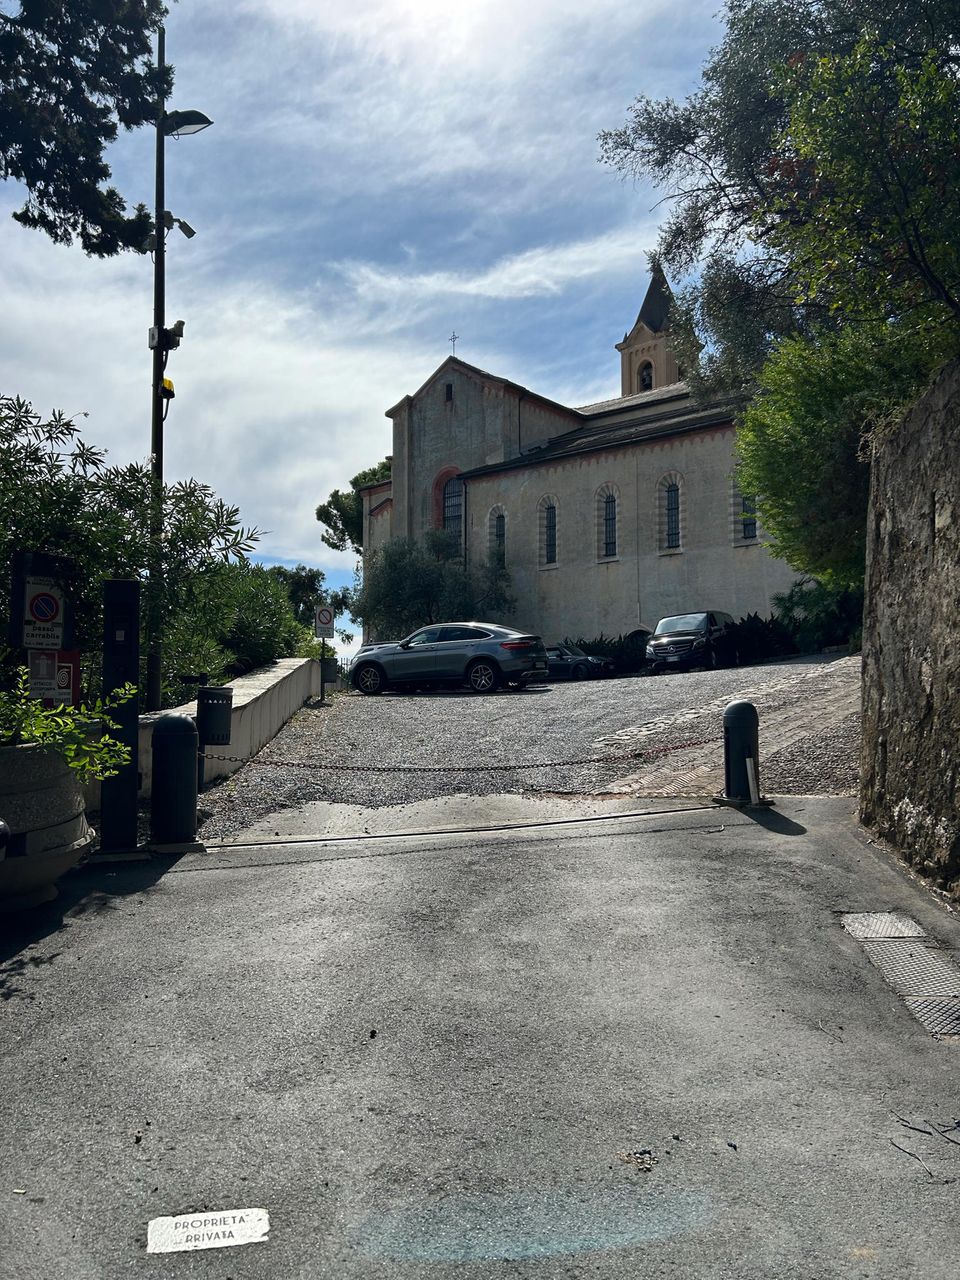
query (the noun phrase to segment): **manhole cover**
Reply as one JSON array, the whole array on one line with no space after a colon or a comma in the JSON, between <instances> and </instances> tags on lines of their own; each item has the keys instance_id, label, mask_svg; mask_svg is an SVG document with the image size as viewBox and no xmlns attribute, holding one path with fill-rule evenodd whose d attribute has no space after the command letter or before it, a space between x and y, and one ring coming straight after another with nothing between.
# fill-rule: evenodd
<instances>
[{"instance_id":1,"label":"manhole cover","mask_svg":"<svg viewBox=\"0 0 960 1280\"><path fill-rule=\"evenodd\" d=\"M960 1000L928 999L906 998L905 1003L917 1020L934 1035L943 1036L960 1036Z\"/></svg>"},{"instance_id":2,"label":"manhole cover","mask_svg":"<svg viewBox=\"0 0 960 1280\"><path fill-rule=\"evenodd\" d=\"M865 940L862 944L869 958L901 996L925 997L960 997L960 970L945 954L917 939L887 939L883 940Z\"/></svg>"},{"instance_id":3,"label":"manhole cover","mask_svg":"<svg viewBox=\"0 0 960 1280\"><path fill-rule=\"evenodd\" d=\"M923 929L909 917L899 912L846 913L840 917L842 926L854 937L860 939L905 938L925 936Z\"/></svg>"}]
</instances>

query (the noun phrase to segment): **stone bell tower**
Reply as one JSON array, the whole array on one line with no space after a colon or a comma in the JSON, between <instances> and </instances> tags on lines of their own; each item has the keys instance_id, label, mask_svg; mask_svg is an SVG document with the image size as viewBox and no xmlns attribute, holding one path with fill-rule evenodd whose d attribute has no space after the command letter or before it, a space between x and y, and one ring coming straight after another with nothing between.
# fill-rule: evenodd
<instances>
[{"instance_id":1,"label":"stone bell tower","mask_svg":"<svg viewBox=\"0 0 960 1280\"><path fill-rule=\"evenodd\" d=\"M665 331L671 299L670 289L661 269L657 266L653 273L636 321L632 329L616 347L621 355L621 395L626 397L681 381L679 366L668 344Z\"/></svg>"}]
</instances>

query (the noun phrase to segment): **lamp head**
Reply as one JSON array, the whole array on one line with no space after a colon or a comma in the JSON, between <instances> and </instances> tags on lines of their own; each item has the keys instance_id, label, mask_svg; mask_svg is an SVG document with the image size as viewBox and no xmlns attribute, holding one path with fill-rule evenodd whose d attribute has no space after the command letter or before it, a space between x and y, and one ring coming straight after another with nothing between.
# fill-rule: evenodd
<instances>
[{"instance_id":1,"label":"lamp head","mask_svg":"<svg viewBox=\"0 0 960 1280\"><path fill-rule=\"evenodd\" d=\"M173 111L164 113L160 127L164 136L178 137L200 132L213 124L212 120L204 114L198 111L190 109L182 111Z\"/></svg>"}]
</instances>

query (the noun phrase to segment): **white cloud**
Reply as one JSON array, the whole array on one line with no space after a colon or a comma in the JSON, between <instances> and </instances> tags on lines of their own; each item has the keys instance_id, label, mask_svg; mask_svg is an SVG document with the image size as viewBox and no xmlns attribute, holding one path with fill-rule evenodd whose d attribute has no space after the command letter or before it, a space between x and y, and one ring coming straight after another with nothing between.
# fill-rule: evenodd
<instances>
[{"instance_id":1,"label":"white cloud","mask_svg":"<svg viewBox=\"0 0 960 1280\"><path fill-rule=\"evenodd\" d=\"M572 283L629 270L643 270L646 253L655 242L655 228L649 225L643 234L633 227L611 231L596 237L567 244L543 245L506 256L488 267L474 271L436 271L419 273L395 271L368 263L342 263L339 268L360 298L372 303L400 300L435 300L445 297L475 297L500 300L543 297L558 294Z\"/></svg>"},{"instance_id":2,"label":"white cloud","mask_svg":"<svg viewBox=\"0 0 960 1280\"><path fill-rule=\"evenodd\" d=\"M189 245L174 235L168 256L167 318L185 318L185 339L168 366L177 388L164 435L167 477L198 476L265 530L261 553L350 572L353 561L322 546L315 504L391 449L386 408L419 385L445 356L451 326L467 333L464 357L572 404L603 397L612 387L600 361L640 303L623 282L645 277L644 251L656 240L650 198L623 186L596 164L596 131L618 123L635 92L681 92L710 40L713 0L644 0L626 8L617 0L481 0L459 8L445 0L212 0L170 7L167 48L178 70L173 105L202 107L216 128L169 148L167 205L201 232ZM0 389L32 399L38 410L90 411L83 433L119 461L145 458L149 447L151 268L146 258L95 261L11 224L7 211L23 202L14 188L0 198L0 259L4 264ZM133 200L152 198L152 138L147 129L121 140L111 157L119 187Z\"/></svg>"}]
</instances>

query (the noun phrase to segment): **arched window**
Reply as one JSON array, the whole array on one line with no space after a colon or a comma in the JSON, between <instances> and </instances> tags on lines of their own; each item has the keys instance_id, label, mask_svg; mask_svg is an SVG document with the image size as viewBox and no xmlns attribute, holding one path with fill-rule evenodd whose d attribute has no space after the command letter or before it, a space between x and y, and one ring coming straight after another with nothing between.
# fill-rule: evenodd
<instances>
[{"instance_id":1,"label":"arched window","mask_svg":"<svg viewBox=\"0 0 960 1280\"><path fill-rule=\"evenodd\" d=\"M504 568L506 564L506 516L502 507L497 506L491 509L489 516L488 532L489 538L488 552L490 563L499 568Z\"/></svg>"},{"instance_id":2,"label":"arched window","mask_svg":"<svg viewBox=\"0 0 960 1280\"><path fill-rule=\"evenodd\" d=\"M463 483L459 476L454 476L447 480L443 487L442 520L442 528L458 537L462 537L463 521L463 496L464 488Z\"/></svg>"},{"instance_id":3,"label":"arched window","mask_svg":"<svg viewBox=\"0 0 960 1280\"><path fill-rule=\"evenodd\" d=\"M679 485L675 483L666 485L665 494L666 538L666 546L671 549L680 547L680 492Z\"/></svg>"},{"instance_id":4,"label":"arched window","mask_svg":"<svg viewBox=\"0 0 960 1280\"><path fill-rule=\"evenodd\" d=\"M757 539L756 501L752 496L742 496L740 516L742 528L741 535L744 541L752 541Z\"/></svg>"},{"instance_id":5,"label":"arched window","mask_svg":"<svg viewBox=\"0 0 960 1280\"><path fill-rule=\"evenodd\" d=\"M653 365L649 360L642 364L638 370L637 379L637 392L644 392L653 389Z\"/></svg>"},{"instance_id":6,"label":"arched window","mask_svg":"<svg viewBox=\"0 0 960 1280\"><path fill-rule=\"evenodd\" d=\"M553 566L558 563L557 500L551 495L544 495L538 505L539 553L539 562L541 567Z\"/></svg>"},{"instance_id":7,"label":"arched window","mask_svg":"<svg viewBox=\"0 0 960 1280\"><path fill-rule=\"evenodd\" d=\"M755 497L741 493L734 478L732 485L731 495L732 499L733 539L735 543L755 542L758 537L758 527Z\"/></svg>"},{"instance_id":8,"label":"arched window","mask_svg":"<svg viewBox=\"0 0 960 1280\"><path fill-rule=\"evenodd\" d=\"M683 476L678 472L671 472L661 478L658 485L658 538L660 552L682 551L683 537Z\"/></svg>"},{"instance_id":9,"label":"arched window","mask_svg":"<svg viewBox=\"0 0 960 1280\"><path fill-rule=\"evenodd\" d=\"M615 486L606 483L597 493L597 556L601 559L617 557L618 551L618 533L617 529L618 511L618 494Z\"/></svg>"}]
</instances>

